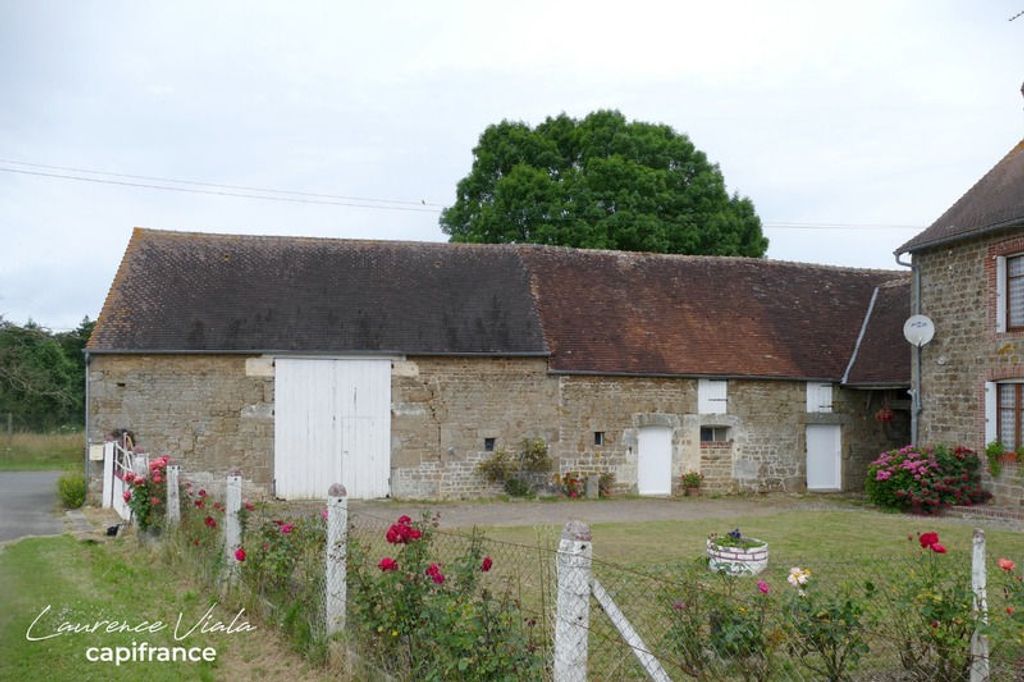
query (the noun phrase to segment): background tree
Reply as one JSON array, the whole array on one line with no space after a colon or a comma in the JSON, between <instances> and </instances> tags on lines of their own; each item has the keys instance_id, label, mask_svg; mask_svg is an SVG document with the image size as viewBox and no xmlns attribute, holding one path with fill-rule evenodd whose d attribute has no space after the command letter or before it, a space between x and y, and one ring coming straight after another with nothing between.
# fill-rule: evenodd
<instances>
[{"instance_id":1,"label":"background tree","mask_svg":"<svg viewBox=\"0 0 1024 682\"><path fill-rule=\"evenodd\" d=\"M475 150L472 171L458 183L456 203L441 213L440 224L452 242L505 243L533 243L634 251L763 257L768 245L751 199L728 194L721 171L682 134L665 125L627 121L619 111L597 111L578 121L562 113L532 128L525 123L505 121L485 129Z\"/></svg>"},{"instance_id":2,"label":"background tree","mask_svg":"<svg viewBox=\"0 0 1024 682\"><path fill-rule=\"evenodd\" d=\"M83 420L85 365L82 351L94 324L86 317L76 330L55 334L31 321L21 326L0 318L0 414L13 413L17 426L34 430L47 430L64 426L80 426Z\"/></svg>"}]
</instances>

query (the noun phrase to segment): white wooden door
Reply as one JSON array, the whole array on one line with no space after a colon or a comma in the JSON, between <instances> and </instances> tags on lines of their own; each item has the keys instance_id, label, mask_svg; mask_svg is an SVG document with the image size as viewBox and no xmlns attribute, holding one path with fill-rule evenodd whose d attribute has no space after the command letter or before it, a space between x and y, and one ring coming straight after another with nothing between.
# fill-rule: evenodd
<instances>
[{"instance_id":1,"label":"white wooden door","mask_svg":"<svg viewBox=\"0 0 1024 682\"><path fill-rule=\"evenodd\" d=\"M638 492L642 495L671 495L672 430L668 427L652 426L641 428L639 432L638 445Z\"/></svg>"},{"instance_id":2,"label":"white wooden door","mask_svg":"<svg viewBox=\"0 0 1024 682\"><path fill-rule=\"evenodd\" d=\"M841 489L841 425L808 425L806 432L807 454L807 486L808 490L837 491Z\"/></svg>"},{"instance_id":3,"label":"white wooden door","mask_svg":"<svg viewBox=\"0 0 1024 682\"><path fill-rule=\"evenodd\" d=\"M337 359L280 358L275 361L275 451L274 470L276 495L282 499L323 498L332 482L342 482L350 497L365 499L383 497L389 495L390 460L390 360L381 358Z\"/></svg>"}]
</instances>

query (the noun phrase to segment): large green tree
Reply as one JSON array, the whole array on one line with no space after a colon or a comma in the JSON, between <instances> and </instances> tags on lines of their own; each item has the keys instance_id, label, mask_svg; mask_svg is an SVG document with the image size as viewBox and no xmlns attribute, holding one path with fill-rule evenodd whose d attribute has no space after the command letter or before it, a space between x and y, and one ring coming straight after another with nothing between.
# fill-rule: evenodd
<instances>
[{"instance_id":1,"label":"large green tree","mask_svg":"<svg viewBox=\"0 0 1024 682\"><path fill-rule=\"evenodd\" d=\"M83 421L85 368L83 350L94 324L86 317L76 330L55 334L31 321L22 327L0 318L0 414L11 413L19 428L45 430L63 426L79 426Z\"/></svg>"},{"instance_id":2,"label":"large green tree","mask_svg":"<svg viewBox=\"0 0 1024 682\"><path fill-rule=\"evenodd\" d=\"M627 121L619 111L597 111L578 121L564 114L548 119L533 128L524 123L505 121L486 128L475 150L471 172L458 183L456 203L441 213L440 224L453 242L500 243L533 243L636 251L761 257L768 247L751 199L727 192L721 171L685 136L666 125Z\"/></svg>"}]
</instances>

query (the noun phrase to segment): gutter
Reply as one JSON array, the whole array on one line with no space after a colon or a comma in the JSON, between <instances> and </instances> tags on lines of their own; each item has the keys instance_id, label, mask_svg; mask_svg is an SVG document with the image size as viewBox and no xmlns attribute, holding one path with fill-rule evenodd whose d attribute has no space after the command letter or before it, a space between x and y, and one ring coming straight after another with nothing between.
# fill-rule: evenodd
<instances>
[{"instance_id":1,"label":"gutter","mask_svg":"<svg viewBox=\"0 0 1024 682\"><path fill-rule=\"evenodd\" d=\"M173 350L161 349L94 349L90 351L93 355L243 355L248 356L271 355L282 357L309 357L313 356L334 357L341 355L350 356L429 356L452 357L549 357L550 353L546 351L494 352L489 351L467 352L411 351L379 350L340 350L318 351L289 350L237 349L204 350L190 349Z\"/></svg>"},{"instance_id":2,"label":"gutter","mask_svg":"<svg viewBox=\"0 0 1024 682\"><path fill-rule=\"evenodd\" d=\"M906 252L910 254L954 242L968 239L1004 229L1021 225L1022 223L1021 218L1017 217L1012 219L992 224L988 226L956 234L917 244L907 250L902 247L894 252L897 264L910 267L910 263L904 263L899 260L900 255Z\"/></svg>"},{"instance_id":3,"label":"gutter","mask_svg":"<svg viewBox=\"0 0 1024 682\"><path fill-rule=\"evenodd\" d=\"M90 354L89 350L83 348L85 369L84 378L85 383L84 430L85 442L83 468L85 479L88 485L90 478L90 467L89 450L91 441L89 428L90 418L90 375L89 377Z\"/></svg>"}]
</instances>

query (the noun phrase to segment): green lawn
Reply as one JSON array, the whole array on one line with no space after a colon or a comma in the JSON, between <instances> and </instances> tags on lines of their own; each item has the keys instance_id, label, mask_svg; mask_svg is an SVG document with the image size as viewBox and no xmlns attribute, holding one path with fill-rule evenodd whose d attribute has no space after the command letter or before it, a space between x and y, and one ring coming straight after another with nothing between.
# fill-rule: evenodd
<instances>
[{"instance_id":1,"label":"green lawn","mask_svg":"<svg viewBox=\"0 0 1024 682\"><path fill-rule=\"evenodd\" d=\"M61 470L81 468L84 455L84 437L82 432L48 434L24 433L4 434L0 435L0 470Z\"/></svg>"},{"instance_id":2,"label":"green lawn","mask_svg":"<svg viewBox=\"0 0 1024 682\"><path fill-rule=\"evenodd\" d=\"M107 544L82 542L69 536L23 540L0 549L0 680L158 680L277 679L284 676L294 679L319 679L327 675L310 667L282 646L275 633L259 625L256 632L194 634L179 642L174 640L173 631L179 612L182 616L182 632L191 627L215 601L209 595L197 593L158 564L156 553L138 546L136 538L129 536ZM86 661L87 647L131 647L133 640L155 646L214 647L217 651L216 663L146 662L115 664ZM32 629L33 636L53 634L62 622L91 623L101 619L127 621L136 626L142 620L168 622L166 630L151 634L116 633L68 634L41 641L27 641L26 634L33 621L47 606L51 607ZM217 605L213 612L214 618L229 624L236 610Z\"/></svg>"}]
</instances>

